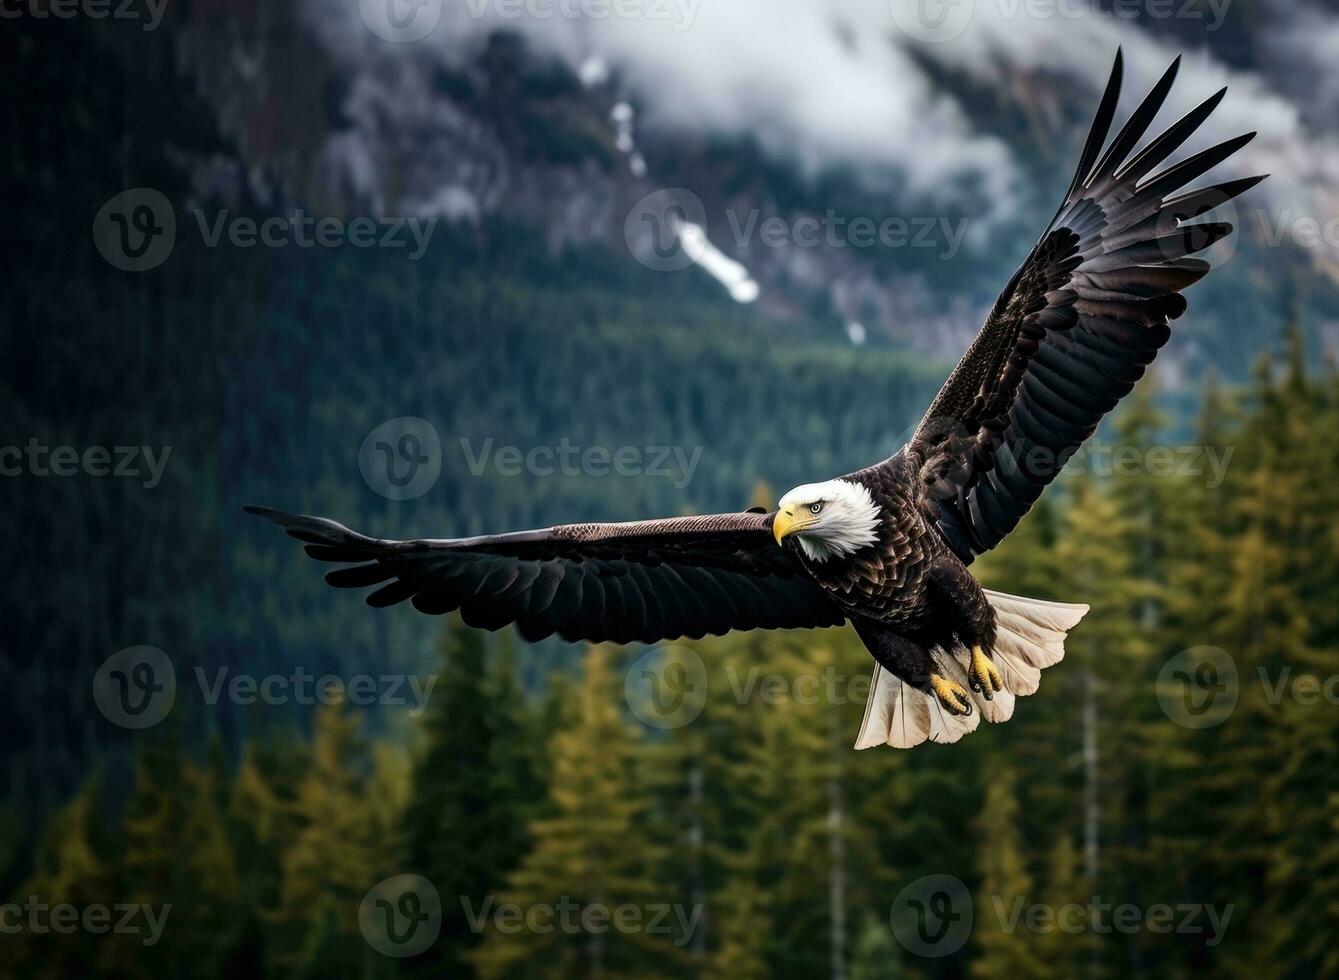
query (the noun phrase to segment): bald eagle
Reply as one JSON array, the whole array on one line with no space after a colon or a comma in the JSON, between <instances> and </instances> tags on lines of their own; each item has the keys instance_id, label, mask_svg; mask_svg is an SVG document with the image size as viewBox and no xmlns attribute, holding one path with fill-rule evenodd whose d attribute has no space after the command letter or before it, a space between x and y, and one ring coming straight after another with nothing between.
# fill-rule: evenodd
<instances>
[{"instance_id":1,"label":"bald eagle","mask_svg":"<svg viewBox=\"0 0 1339 980\"><path fill-rule=\"evenodd\" d=\"M1192 135L1225 95L1220 91L1137 150L1172 86L1178 58L1107 146L1123 74L1119 52L1063 204L990 310L987 319L906 445L893 456L857 472L791 489L772 513L756 511L622 523L575 524L471 538L396 541L366 537L328 519L246 508L284 528L317 560L345 565L325 576L333 587L376 588L366 599L375 608L408 601L427 615L459 610L466 625L493 631L512 623L531 641L555 634L569 641L646 643L739 630L852 626L877 664L856 748L956 741L980 723L1011 718L1017 698L1037 691L1040 671L1063 658L1065 637L1089 608L983 590L968 569L974 558L1005 539L1100 421L1133 386L1170 336L1169 323L1187 309L1181 293L1210 269L1196 254L1231 232L1231 225L1200 218L1264 179L1248 177L1186 192L1184 188L1245 145L1255 134L1232 139L1153 172Z\"/></svg>"}]
</instances>

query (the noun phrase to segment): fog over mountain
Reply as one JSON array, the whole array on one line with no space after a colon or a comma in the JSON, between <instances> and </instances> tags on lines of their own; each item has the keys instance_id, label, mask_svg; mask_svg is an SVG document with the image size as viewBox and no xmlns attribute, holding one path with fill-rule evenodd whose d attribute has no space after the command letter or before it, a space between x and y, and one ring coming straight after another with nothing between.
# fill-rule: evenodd
<instances>
[{"instance_id":1,"label":"fog over mountain","mask_svg":"<svg viewBox=\"0 0 1339 980\"><path fill-rule=\"evenodd\" d=\"M1248 130L1260 136L1217 177L1269 172L1273 178L1220 216L1239 225L1241 238L1216 246L1210 258L1243 262L1239 281L1202 286L1189 338L1169 360L1186 368L1211 358L1239 376L1258 345L1246 332L1248 319L1277 311L1276 282L1301 276L1322 337L1339 317L1339 228L1332 225L1339 166L1339 71L1333 68L1339 16L1316 5L1242 0L1106 0L957 0L937 28L916 21L917 5L870 0L610 0L294 0L257 9L253 18L200 17L192 30L235 34L233 57L201 71L203 88L243 150L239 180L331 212L428 215L477 226L498 220L529 226L555 249L594 242L645 262L651 242L638 210L650 194L682 188L700 203L704 266L737 298L781 319L816 318L831 339L866 338L950 357L959 350L1062 191L1117 47L1126 53L1125 112L1179 53L1181 74L1159 122L1164 125L1227 84L1231 93L1180 157ZM427 25L403 37L394 23ZM877 233L855 241L861 221Z\"/></svg>"},{"instance_id":2,"label":"fog over mountain","mask_svg":"<svg viewBox=\"0 0 1339 980\"><path fill-rule=\"evenodd\" d=\"M1164 113L1170 118L1227 84L1233 92L1204 131L1205 141L1256 128L1262 136L1236 163L1242 172L1272 171L1271 198L1310 209L1321 186L1333 186L1339 174L1319 168L1317 150L1338 148L1339 116L1326 110L1339 98L1339 15L1316 6L1277 0L1260 9L1271 21L1270 39L1248 70L1200 46L1187 50L1165 27L1171 14L1213 35L1234 15L1245 17L1244 3L1146 4L1139 19L1131 19L1132 4L1119 3L1107 12L1077 0L965 0L948 14L949 24L930 42L911 35L913 15L884 0L837 0L819 5L802 0L631 0L627 5L483 0L447 4L434 31L415 44L389 45L368 30L356 0L306 0L306 18L326 44L352 67L391 56L418 57L426 46L456 64L493 31L513 30L577 68L594 56L609 64L639 102L643 126L756 138L773 155L796 162L810 175L830 166L856 165L871 175L894 169L915 197L929 203L957 200L963 183L984 189L996 217L1013 214L1019 174L1015 150L972 118L971 109L936 81L938 69L949 69L986 88L1016 89L1037 74L1096 91L1117 47L1125 49L1131 89L1150 85L1175 55L1186 52L1180 81ZM607 14L611 8L639 16Z\"/></svg>"}]
</instances>

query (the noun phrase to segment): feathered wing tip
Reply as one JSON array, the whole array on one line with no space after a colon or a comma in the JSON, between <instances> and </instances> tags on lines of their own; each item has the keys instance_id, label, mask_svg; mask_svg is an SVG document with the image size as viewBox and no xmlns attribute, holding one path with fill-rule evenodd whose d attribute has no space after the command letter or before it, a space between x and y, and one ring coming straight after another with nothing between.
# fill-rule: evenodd
<instances>
[{"instance_id":1,"label":"feathered wing tip","mask_svg":"<svg viewBox=\"0 0 1339 980\"><path fill-rule=\"evenodd\" d=\"M1040 672L1063 659L1065 638L1089 610L1089 606L1034 599L985 590L996 615L997 633L993 659L1005 685L990 702L973 691L972 696L976 711L965 717L952 715L943 709L936 698L909 686L878 665L874 669L864 719L854 747L859 750L884 745L895 748L911 748L924 742L953 743L976 730L982 718L994 724L1011 719L1017 698L1033 694L1039 687ZM937 659L946 675L970 691L967 674L970 653L959 646L951 655L940 653Z\"/></svg>"},{"instance_id":2,"label":"feathered wing tip","mask_svg":"<svg viewBox=\"0 0 1339 980\"><path fill-rule=\"evenodd\" d=\"M1256 134L1247 133L1213 146L1155 173L1199 128L1224 99L1227 89L1222 87L1139 149L1163 106L1178 74L1182 59L1176 57L1102 153L1115 116L1123 75L1123 55L1119 52L1069 188L1059 212L1080 236L1085 249L1095 234L1103 235L1106 269L1087 262L1086 272L1107 272L1144 263L1167 265L1195 275L1175 288L1182 289L1208 271L1208 264L1185 257L1207 248L1233 229L1226 223L1185 224L1223 204L1266 179L1263 175L1234 180L1173 197L1169 197L1249 144ZM1156 244L1156 250L1130 253L1127 246ZM1165 238L1167 228L1177 233Z\"/></svg>"}]
</instances>

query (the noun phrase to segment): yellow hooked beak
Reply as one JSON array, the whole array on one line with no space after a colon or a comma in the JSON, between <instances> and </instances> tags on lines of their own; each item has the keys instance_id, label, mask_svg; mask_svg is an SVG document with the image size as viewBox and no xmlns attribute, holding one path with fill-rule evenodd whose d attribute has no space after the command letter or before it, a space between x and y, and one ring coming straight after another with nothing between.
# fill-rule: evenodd
<instances>
[{"instance_id":1,"label":"yellow hooked beak","mask_svg":"<svg viewBox=\"0 0 1339 980\"><path fill-rule=\"evenodd\" d=\"M793 533L802 530L815 522L807 513L797 516L793 508L787 508L776 513L773 525L773 534L777 544L781 544L784 538Z\"/></svg>"}]
</instances>

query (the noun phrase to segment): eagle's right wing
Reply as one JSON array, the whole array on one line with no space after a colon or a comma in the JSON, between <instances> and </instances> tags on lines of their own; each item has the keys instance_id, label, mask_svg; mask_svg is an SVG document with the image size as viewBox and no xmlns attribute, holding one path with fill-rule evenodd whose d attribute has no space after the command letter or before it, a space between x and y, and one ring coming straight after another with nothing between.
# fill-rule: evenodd
<instances>
[{"instance_id":1,"label":"eagle's right wing","mask_svg":"<svg viewBox=\"0 0 1339 980\"><path fill-rule=\"evenodd\" d=\"M570 641L646 642L760 628L812 628L842 625L846 618L830 597L806 576L795 559L773 542L771 514L739 513L616 524L581 524L463 539L393 541L367 537L330 520L248 506L247 511L270 520L306 545L307 554L318 560L351 565L326 574L329 584L345 588L381 586L366 599L374 607L388 606L408 600L420 611L436 615L459 609L467 625L495 630L514 622L527 639L536 640L555 633Z\"/></svg>"},{"instance_id":2,"label":"eagle's right wing","mask_svg":"<svg viewBox=\"0 0 1339 980\"><path fill-rule=\"evenodd\" d=\"M1187 223L1237 196L1264 178L1254 177L1176 193L1247 144L1254 134L1238 137L1193 155L1157 174L1153 171L1193 134L1225 95L1218 92L1136 153L1135 149L1164 102L1180 63L1175 61L1098 160L1114 115L1123 72L1119 53L1069 190L1055 218L999 297L982 328L932 404L907 449L920 459L941 535L964 563L995 546L1012 530L1104 416L1128 393L1170 335L1169 323L1187 309L1180 292L1208 273L1210 264L1193 256L1233 230L1218 222Z\"/></svg>"}]
</instances>

